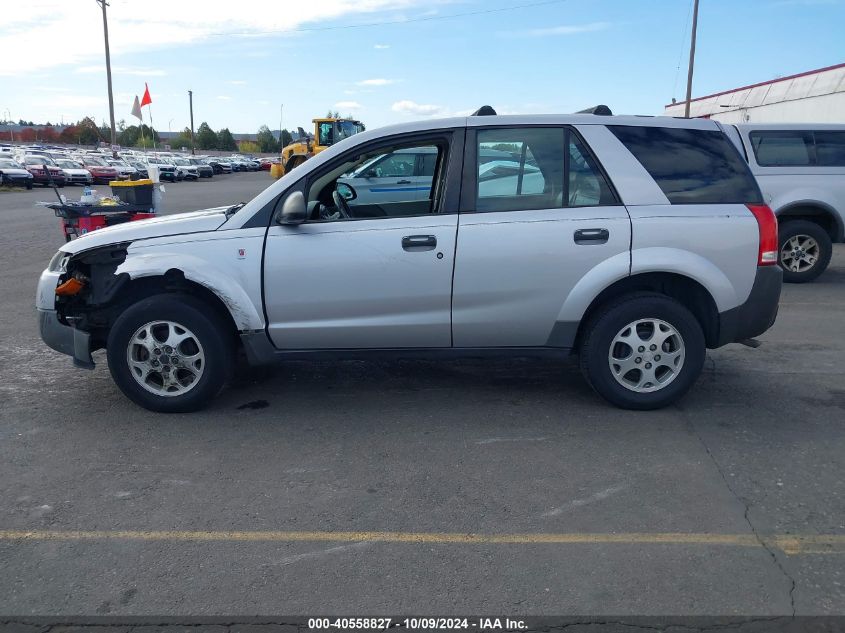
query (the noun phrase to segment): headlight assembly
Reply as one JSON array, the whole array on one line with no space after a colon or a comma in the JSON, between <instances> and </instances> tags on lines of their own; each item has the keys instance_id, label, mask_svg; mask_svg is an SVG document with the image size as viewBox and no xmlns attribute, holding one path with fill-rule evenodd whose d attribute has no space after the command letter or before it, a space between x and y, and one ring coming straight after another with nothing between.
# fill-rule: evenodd
<instances>
[{"instance_id":1,"label":"headlight assembly","mask_svg":"<svg viewBox=\"0 0 845 633\"><path fill-rule=\"evenodd\" d=\"M48 268L49 272L56 272L63 273L67 272L67 264L70 258L70 254L59 250L52 258L49 263Z\"/></svg>"}]
</instances>

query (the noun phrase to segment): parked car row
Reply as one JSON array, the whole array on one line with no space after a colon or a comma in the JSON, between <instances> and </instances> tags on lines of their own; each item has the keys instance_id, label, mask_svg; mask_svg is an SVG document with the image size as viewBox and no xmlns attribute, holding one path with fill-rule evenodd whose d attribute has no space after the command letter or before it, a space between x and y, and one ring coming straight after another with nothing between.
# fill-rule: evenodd
<instances>
[{"instance_id":1,"label":"parked car row","mask_svg":"<svg viewBox=\"0 0 845 633\"><path fill-rule=\"evenodd\" d=\"M104 184L116 180L133 180L149 177L151 166L157 168L160 180L171 182L187 180L192 181L235 172L257 171L264 168L259 160L238 154L227 157L190 156L168 152L145 153L126 149L117 158L108 150L74 151L63 148L36 146L4 146L0 155L0 185L21 186L31 189L34 184L63 187L67 184Z\"/></svg>"}]
</instances>

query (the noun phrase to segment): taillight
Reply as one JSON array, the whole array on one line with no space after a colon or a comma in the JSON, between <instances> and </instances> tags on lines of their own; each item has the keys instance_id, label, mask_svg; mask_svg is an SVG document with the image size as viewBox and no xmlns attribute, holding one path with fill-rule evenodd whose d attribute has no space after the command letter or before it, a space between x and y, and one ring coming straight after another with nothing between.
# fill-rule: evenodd
<instances>
[{"instance_id":1,"label":"taillight","mask_svg":"<svg viewBox=\"0 0 845 633\"><path fill-rule=\"evenodd\" d=\"M759 233L758 266L773 265L777 263L778 259L778 231L777 218L769 206L762 204L746 204L747 208L751 211L757 221Z\"/></svg>"}]
</instances>

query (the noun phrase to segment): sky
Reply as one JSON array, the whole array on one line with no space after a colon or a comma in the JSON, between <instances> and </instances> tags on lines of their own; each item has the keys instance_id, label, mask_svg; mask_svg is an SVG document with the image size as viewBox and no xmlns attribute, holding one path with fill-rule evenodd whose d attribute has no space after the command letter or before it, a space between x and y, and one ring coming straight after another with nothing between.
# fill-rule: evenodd
<instances>
[{"instance_id":1,"label":"sky","mask_svg":"<svg viewBox=\"0 0 845 633\"><path fill-rule=\"evenodd\" d=\"M311 120L331 109L360 119L370 128L407 120L466 114L487 103L501 113L567 113L603 103L619 114L660 114L672 98L684 99L692 0L111 0L108 11L116 121L137 122L130 115L132 101L148 84L154 103L143 111L160 131L178 131L189 125L188 90L193 91L195 129L203 122L238 133L254 132L261 126L311 129ZM3 18L0 27L0 118L60 123L91 116L98 122L109 121L101 10L95 0L2 0ZM845 62L845 0L700 0L700 7L693 97Z\"/></svg>"}]
</instances>

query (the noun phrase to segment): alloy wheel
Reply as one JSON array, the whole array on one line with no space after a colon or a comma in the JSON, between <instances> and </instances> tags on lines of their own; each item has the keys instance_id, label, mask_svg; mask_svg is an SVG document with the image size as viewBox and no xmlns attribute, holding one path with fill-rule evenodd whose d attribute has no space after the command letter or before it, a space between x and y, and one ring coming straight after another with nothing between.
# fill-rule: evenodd
<instances>
[{"instance_id":1,"label":"alloy wheel","mask_svg":"<svg viewBox=\"0 0 845 633\"><path fill-rule=\"evenodd\" d=\"M787 270L794 272L805 272L811 269L816 263L819 257L820 249L818 242L812 237L808 235L801 234L791 236L782 244L780 255L782 267Z\"/></svg>"},{"instance_id":2,"label":"alloy wheel","mask_svg":"<svg viewBox=\"0 0 845 633\"><path fill-rule=\"evenodd\" d=\"M205 356L203 348L197 336L184 326L172 321L151 321L137 329L128 344L126 358L131 374L138 384L148 391L156 395L170 397L183 395L193 389L199 381L205 369Z\"/></svg>"},{"instance_id":3,"label":"alloy wheel","mask_svg":"<svg viewBox=\"0 0 845 633\"><path fill-rule=\"evenodd\" d=\"M608 361L611 372L617 382L626 388L637 393L647 393L657 391L667 386L678 376L684 364L685 350L683 339L677 329L670 324L660 319L649 318L636 320L622 328L613 339L608 356Z\"/></svg>"}]
</instances>

